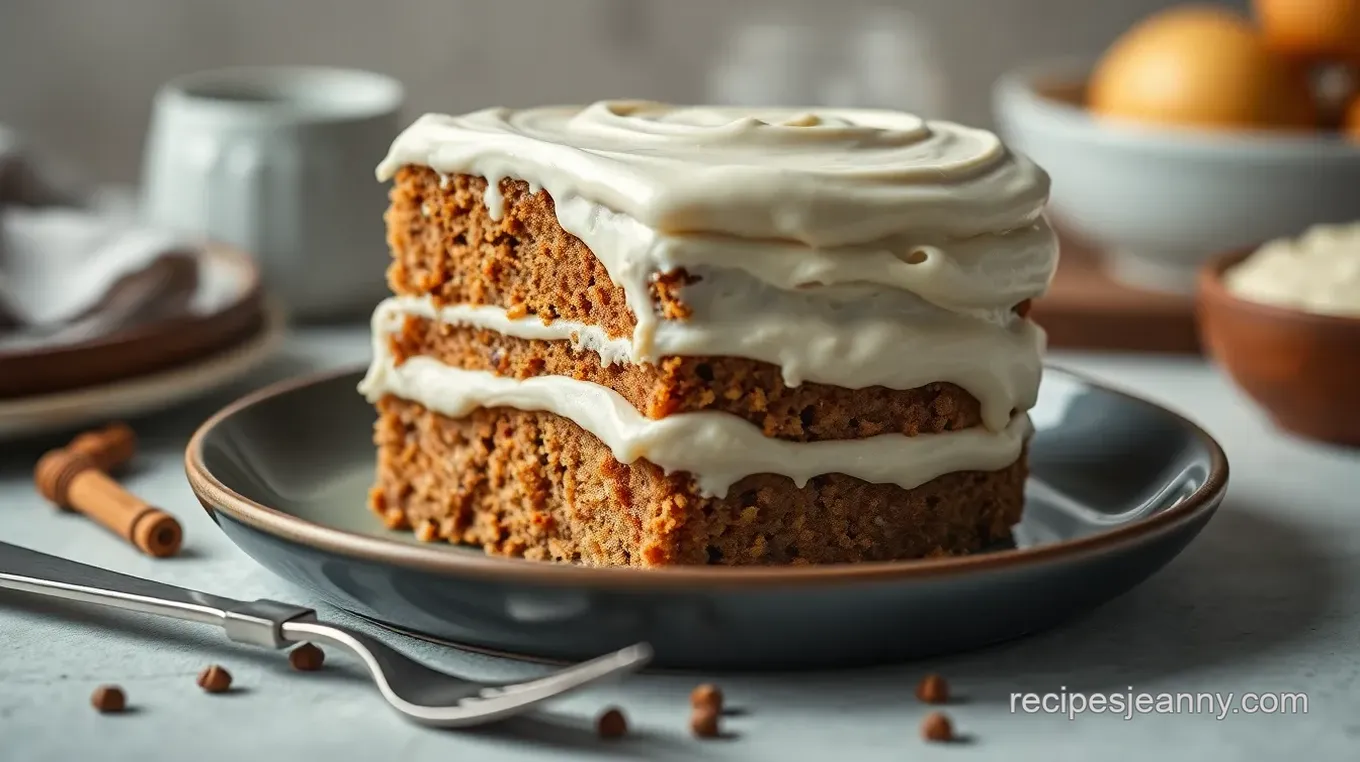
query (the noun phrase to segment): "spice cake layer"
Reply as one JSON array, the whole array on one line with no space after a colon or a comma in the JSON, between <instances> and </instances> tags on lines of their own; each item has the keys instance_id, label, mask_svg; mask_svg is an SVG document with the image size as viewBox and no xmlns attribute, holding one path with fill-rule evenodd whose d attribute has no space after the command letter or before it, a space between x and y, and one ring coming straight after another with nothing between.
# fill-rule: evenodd
<instances>
[{"instance_id":1,"label":"spice cake layer","mask_svg":"<svg viewBox=\"0 0 1360 762\"><path fill-rule=\"evenodd\" d=\"M910 490L834 474L815 477L800 489L784 476L765 474L743 477L722 497L703 497L685 474L669 474L644 459L622 465L604 444L571 421L553 414L492 407L454 419L389 395L378 402L378 478L371 505L396 525L418 529L421 537L484 547L489 553L530 559L648 567L682 564L794 564L872 561L970 553L1005 540L1020 517L1025 466L1023 458L997 472L951 472Z\"/></svg>"}]
</instances>

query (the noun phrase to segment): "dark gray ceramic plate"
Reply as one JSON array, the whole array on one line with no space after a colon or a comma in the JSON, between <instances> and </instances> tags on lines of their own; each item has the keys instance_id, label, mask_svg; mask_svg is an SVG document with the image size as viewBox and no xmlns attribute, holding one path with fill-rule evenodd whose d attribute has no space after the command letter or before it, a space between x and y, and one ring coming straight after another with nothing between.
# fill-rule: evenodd
<instances>
[{"instance_id":1,"label":"dark gray ceramic plate","mask_svg":"<svg viewBox=\"0 0 1360 762\"><path fill-rule=\"evenodd\" d=\"M974 648L1050 627L1128 591L1178 554L1209 520L1227 488L1227 464L1222 450L1204 431L1174 413L1052 368L1043 382L1030 452L1033 477L1014 547L957 559L783 568L702 567L653 570L595 568L490 557L477 550L417 542L407 533L388 532L364 505L373 467L372 409L356 392L359 370L277 385L236 402L202 425L189 445L185 460L192 488L224 533L264 566L348 610L401 630L479 648L546 659L583 659L642 640L653 644L657 667L718 669L823 667L898 660Z\"/></svg>"}]
</instances>

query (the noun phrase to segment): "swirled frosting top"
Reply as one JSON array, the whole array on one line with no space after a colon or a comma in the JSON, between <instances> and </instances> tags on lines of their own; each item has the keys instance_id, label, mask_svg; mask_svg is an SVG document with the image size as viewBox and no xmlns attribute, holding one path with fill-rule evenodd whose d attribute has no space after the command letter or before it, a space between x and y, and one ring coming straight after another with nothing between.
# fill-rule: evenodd
<instances>
[{"instance_id":1,"label":"swirled frosting top","mask_svg":"<svg viewBox=\"0 0 1360 762\"><path fill-rule=\"evenodd\" d=\"M1011 153L992 132L885 110L817 110L680 107L641 101L603 101L584 107L550 107L521 110L494 108L459 116L429 114L420 118L397 138L377 172L386 181L404 164L424 165L440 172L519 178L546 189L556 198L575 195L595 202L666 233L701 233L796 241L815 247L867 244L905 234L964 237L1022 229L1035 223L1048 197L1048 175L1025 157Z\"/></svg>"}]
</instances>

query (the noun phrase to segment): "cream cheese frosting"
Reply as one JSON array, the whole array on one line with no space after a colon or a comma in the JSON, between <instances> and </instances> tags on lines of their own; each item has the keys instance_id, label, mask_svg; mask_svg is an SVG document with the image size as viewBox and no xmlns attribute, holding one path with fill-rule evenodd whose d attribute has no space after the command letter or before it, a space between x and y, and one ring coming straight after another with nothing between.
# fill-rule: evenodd
<instances>
[{"instance_id":1,"label":"cream cheese frosting","mask_svg":"<svg viewBox=\"0 0 1360 762\"><path fill-rule=\"evenodd\" d=\"M814 249L790 242L663 235L645 224L579 196L554 196L556 214L563 229L584 241L622 290L637 320L633 340L643 357L657 359L652 344L661 322L653 310L650 284L654 275L683 267L692 273L726 269L750 275L781 290L820 295L827 286L854 285L906 287L906 291L945 309L967 316L983 317L1007 314L1016 303L1040 295L1046 288L1056 265L1057 245L1052 231L1043 220L1001 235L979 235L969 239L934 239L934 244L921 244L893 249L891 243L838 250ZM743 303L753 322L782 321L787 315L768 299ZM774 288L762 292L773 299L779 296ZM700 282L712 287L712 275Z\"/></svg>"},{"instance_id":2,"label":"cream cheese frosting","mask_svg":"<svg viewBox=\"0 0 1360 762\"><path fill-rule=\"evenodd\" d=\"M643 458L669 473L689 472L702 494L723 497L731 485L746 476L763 473L784 474L802 488L812 476L836 472L874 483L893 483L909 490L941 475L962 470L999 470L1016 461L1032 428L1027 415L1018 412L1000 432L977 429L913 436L885 434L863 439L808 442L792 442L766 437L758 426L731 414L711 411L678 413L656 420L646 418L618 393L604 386L563 376L540 376L518 379L450 367L430 357L416 356L397 365L382 343L375 347L376 357L359 389L372 402L389 393L450 417L462 417L479 408L504 407L527 411L546 411L567 418L601 440L619 462L627 464Z\"/></svg>"},{"instance_id":3,"label":"cream cheese frosting","mask_svg":"<svg viewBox=\"0 0 1360 762\"><path fill-rule=\"evenodd\" d=\"M982 235L961 239L936 236L886 240L877 244L817 249L793 243L693 235L675 236L650 233L645 259L655 262L661 272L682 268L736 269L783 290L802 290L831 285L875 285L908 291L938 306L962 312L991 309L1009 309L1020 302L1043 294L1050 282L1057 258L1056 237L1046 220L1041 219L1030 226L998 235ZM574 227L591 228L577 221L592 215L609 215L604 209L566 214ZM614 225L628 224L615 218Z\"/></svg>"},{"instance_id":4,"label":"cream cheese frosting","mask_svg":"<svg viewBox=\"0 0 1360 762\"><path fill-rule=\"evenodd\" d=\"M403 164L422 164L442 173L474 173L494 181L511 176L547 190L553 198L583 197L665 233L721 233L742 238L791 240L818 247L873 243L904 232L973 236L1027 227L1038 219L1050 189L1047 175L1030 161L1009 151L994 133L891 111L835 109L819 110L677 107L642 101L602 101L586 107L550 107L522 110L491 108L462 116L424 115L398 137L376 172L386 181Z\"/></svg>"},{"instance_id":5,"label":"cream cheese frosting","mask_svg":"<svg viewBox=\"0 0 1360 762\"><path fill-rule=\"evenodd\" d=\"M1296 239L1279 239L1266 244L1225 274L1225 283L1230 291L1245 299L1320 314L1360 316L1360 222L1315 226Z\"/></svg>"}]
</instances>

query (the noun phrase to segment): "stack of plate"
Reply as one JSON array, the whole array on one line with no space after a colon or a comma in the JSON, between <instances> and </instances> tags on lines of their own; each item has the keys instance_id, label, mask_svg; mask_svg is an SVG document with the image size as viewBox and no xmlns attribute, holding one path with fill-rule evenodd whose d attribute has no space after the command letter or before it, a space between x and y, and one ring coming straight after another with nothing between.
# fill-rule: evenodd
<instances>
[{"instance_id":1,"label":"stack of plate","mask_svg":"<svg viewBox=\"0 0 1360 762\"><path fill-rule=\"evenodd\" d=\"M261 286L259 269L248 255L230 247L211 245L201 251L199 278L217 291L210 309L142 322L84 340L7 348L0 343L0 439L9 439L154 411L218 388L253 370L274 350L283 334L283 317L266 299Z\"/></svg>"}]
</instances>

